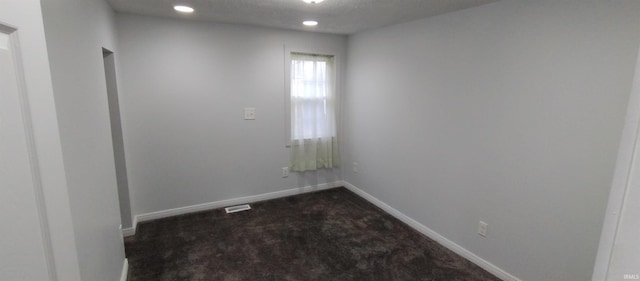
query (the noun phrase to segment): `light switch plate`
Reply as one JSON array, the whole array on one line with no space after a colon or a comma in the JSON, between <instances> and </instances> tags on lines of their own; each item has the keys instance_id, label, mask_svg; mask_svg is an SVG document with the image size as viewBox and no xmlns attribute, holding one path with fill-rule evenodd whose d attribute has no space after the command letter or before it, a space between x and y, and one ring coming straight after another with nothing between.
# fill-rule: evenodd
<instances>
[{"instance_id":1,"label":"light switch plate","mask_svg":"<svg viewBox=\"0 0 640 281\"><path fill-rule=\"evenodd\" d=\"M256 110L255 108L247 107L248 108L244 108L244 119L247 120L255 120L256 118Z\"/></svg>"}]
</instances>

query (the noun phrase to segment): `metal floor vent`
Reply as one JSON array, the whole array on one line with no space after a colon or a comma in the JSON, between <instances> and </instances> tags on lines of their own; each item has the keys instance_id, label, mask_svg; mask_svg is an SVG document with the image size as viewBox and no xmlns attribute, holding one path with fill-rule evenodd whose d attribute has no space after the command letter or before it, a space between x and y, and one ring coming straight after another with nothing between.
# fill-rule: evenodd
<instances>
[{"instance_id":1,"label":"metal floor vent","mask_svg":"<svg viewBox=\"0 0 640 281\"><path fill-rule=\"evenodd\" d=\"M233 213L237 212L250 210L251 208L249 204L244 204L246 205L240 205L228 207L225 208L226 213Z\"/></svg>"}]
</instances>

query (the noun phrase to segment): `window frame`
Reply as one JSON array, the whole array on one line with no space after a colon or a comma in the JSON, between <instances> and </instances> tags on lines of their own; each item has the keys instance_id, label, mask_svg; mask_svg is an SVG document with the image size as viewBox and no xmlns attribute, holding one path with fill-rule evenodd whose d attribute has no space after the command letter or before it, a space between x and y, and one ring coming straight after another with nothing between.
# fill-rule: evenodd
<instances>
[{"instance_id":1,"label":"window frame","mask_svg":"<svg viewBox=\"0 0 640 281\"><path fill-rule=\"evenodd\" d=\"M342 74L341 59L338 53L340 53L333 48L311 47L289 46L283 44L284 68L284 114L285 133L284 139L285 147L290 147L292 142L291 121L291 70L292 54L316 55L319 56L333 57L333 71L332 75L334 80L334 103L335 108L336 132L338 138L341 133L341 104Z\"/></svg>"}]
</instances>

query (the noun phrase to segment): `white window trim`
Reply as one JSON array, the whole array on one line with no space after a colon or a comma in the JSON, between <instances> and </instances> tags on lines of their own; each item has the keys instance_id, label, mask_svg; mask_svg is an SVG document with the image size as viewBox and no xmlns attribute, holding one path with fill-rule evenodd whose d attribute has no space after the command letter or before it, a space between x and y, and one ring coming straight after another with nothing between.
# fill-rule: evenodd
<instances>
[{"instance_id":1,"label":"white window trim","mask_svg":"<svg viewBox=\"0 0 640 281\"><path fill-rule=\"evenodd\" d=\"M325 56L333 56L333 72L335 84L334 88L336 128L336 133L340 138L341 132L341 117L342 85L342 62L341 58L336 50L332 49L303 46L295 46L283 44L284 68L284 95L283 100L285 109L284 114L285 134L284 139L285 147L290 147L292 139L291 130L291 53L311 54Z\"/></svg>"}]
</instances>

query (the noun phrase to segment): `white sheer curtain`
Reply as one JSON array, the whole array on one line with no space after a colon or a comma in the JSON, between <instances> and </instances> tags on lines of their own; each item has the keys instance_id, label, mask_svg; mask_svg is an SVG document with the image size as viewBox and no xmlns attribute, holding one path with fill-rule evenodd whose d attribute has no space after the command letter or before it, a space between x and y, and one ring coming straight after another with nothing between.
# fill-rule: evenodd
<instances>
[{"instance_id":1,"label":"white sheer curtain","mask_svg":"<svg viewBox=\"0 0 640 281\"><path fill-rule=\"evenodd\" d=\"M339 153L336 124L335 87L334 83L335 79L333 57L317 55L295 54L294 52L291 56L291 161L290 170L295 171L305 171L336 167L339 163Z\"/></svg>"}]
</instances>

